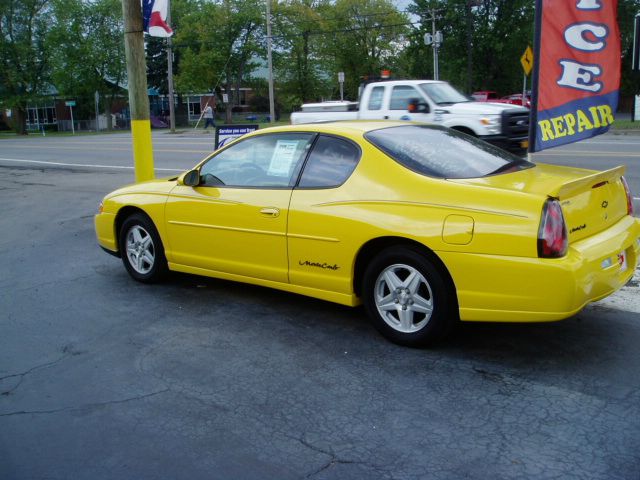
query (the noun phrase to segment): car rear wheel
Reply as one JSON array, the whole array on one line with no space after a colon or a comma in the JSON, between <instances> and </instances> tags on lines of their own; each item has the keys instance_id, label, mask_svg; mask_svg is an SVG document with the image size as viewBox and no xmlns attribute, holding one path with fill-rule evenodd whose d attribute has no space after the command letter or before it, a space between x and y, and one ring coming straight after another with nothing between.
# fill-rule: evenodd
<instances>
[{"instance_id":1,"label":"car rear wheel","mask_svg":"<svg viewBox=\"0 0 640 480\"><path fill-rule=\"evenodd\" d=\"M424 346L442 338L449 332L458 319L454 290L449 281L421 251L409 247L394 247L383 251L374 259L366 270L363 285L363 298L366 309L375 327L387 338L395 343L407 346Z\"/></svg>"},{"instance_id":2,"label":"car rear wheel","mask_svg":"<svg viewBox=\"0 0 640 480\"><path fill-rule=\"evenodd\" d=\"M146 283L151 283L162 279L168 271L167 264L162 243L153 222L144 214L137 213L130 216L124 221L120 231L120 247L121 255L125 268L134 279Z\"/></svg>"}]
</instances>

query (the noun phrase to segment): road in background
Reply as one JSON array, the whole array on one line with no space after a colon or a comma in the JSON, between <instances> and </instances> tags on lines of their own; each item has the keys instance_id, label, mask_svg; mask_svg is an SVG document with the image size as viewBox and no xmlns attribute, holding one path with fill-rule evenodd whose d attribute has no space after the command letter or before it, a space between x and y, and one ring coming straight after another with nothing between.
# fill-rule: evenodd
<instances>
[{"instance_id":1,"label":"road in background","mask_svg":"<svg viewBox=\"0 0 640 480\"><path fill-rule=\"evenodd\" d=\"M131 170L133 179L133 168L132 143L130 132L121 134L97 135L70 137L43 137L35 135L24 138L7 138L0 140L0 164L15 165L42 164L68 166L78 165L96 168L114 167ZM164 176L189 169L213 151L214 145L214 137L212 133L200 133L172 134L161 131L154 131L153 138L154 164L157 176Z\"/></svg>"},{"instance_id":2,"label":"road in background","mask_svg":"<svg viewBox=\"0 0 640 480\"><path fill-rule=\"evenodd\" d=\"M33 135L22 138L13 137L0 139L0 165L29 166L47 166L53 168L77 168L101 170L108 169L112 170L131 171L131 179L127 183L134 182L134 175L130 133L116 133L112 134L66 137ZM623 164L627 167L626 178L633 193L636 215L640 215L640 135L616 133L603 135L577 143L536 153L530 156L531 161L579 167L598 170L603 170ZM154 164L157 177L171 176L189 169L213 152L214 134L200 130L189 130L178 134L162 131L153 131Z\"/></svg>"},{"instance_id":3,"label":"road in background","mask_svg":"<svg viewBox=\"0 0 640 480\"><path fill-rule=\"evenodd\" d=\"M86 165L117 166L132 166L131 134L127 133L106 135L91 135L71 137L43 137L36 135L25 137L13 137L0 139L0 161L19 159L51 163L60 162ZM532 155L534 161L578 166L586 168L602 169L622 163L626 164L634 179L640 177L640 135L623 135L611 133L577 143L540 152ZM156 168L181 170L189 168L213 151L214 134L189 131L181 134L172 134L162 131L156 131L153 136L154 158Z\"/></svg>"},{"instance_id":4,"label":"road in background","mask_svg":"<svg viewBox=\"0 0 640 480\"><path fill-rule=\"evenodd\" d=\"M112 168L133 171L133 164L130 133L69 137L44 137L33 135L26 138L6 138L0 140L0 164L13 165L36 165L45 164L66 167L75 165L97 169ZM610 133L577 143L537 153L531 156L533 161L602 170L622 164L627 166L626 177L640 208L640 135ZM210 154L213 150L214 138L213 133L190 130L183 133L173 134L163 131L153 132L154 164L157 176L168 176L188 169Z\"/></svg>"},{"instance_id":5,"label":"road in background","mask_svg":"<svg viewBox=\"0 0 640 480\"><path fill-rule=\"evenodd\" d=\"M600 170L612 168L618 165L626 165L627 169L625 176L637 201L640 200L640 135L624 134L614 134L610 133L587 140L557 148L546 150L532 155L533 161ZM640 206L640 202L635 204Z\"/></svg>"}]
</instances>

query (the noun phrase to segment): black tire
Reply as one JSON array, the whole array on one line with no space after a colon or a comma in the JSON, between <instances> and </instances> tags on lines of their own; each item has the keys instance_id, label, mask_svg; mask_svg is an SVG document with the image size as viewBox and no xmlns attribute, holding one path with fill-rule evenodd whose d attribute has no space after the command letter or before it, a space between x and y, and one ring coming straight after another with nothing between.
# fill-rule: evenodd
<instances>
[{"instance_id":1,"label":"black tire","mask_svg":"<svg viewBox=\"0 0 640 480\"><path fill-rule=\"evenodd\" d=\"M145 283L152 283L162 280L168 272L168 268L163 246L157 230L149 217L142 213L135 213L126 218L121 227L119 234L119 246L123 263L127 271L135 280Z\"/></svg>"},{"instance_id":2,"label":"black tire","mask_svg":"<svg viewBox=\"0 0 640 480\"><path fill-rule=\"evenodd\" d=\"M448 334L459 319L455 289L446 275L442 273L426 255L418 249L407 246L387 248L376 256L366 269L363 281L363 302L366 310L377 330L390 341L404 346L421 347L436 342Z\"/></svg>"}]
</instances>

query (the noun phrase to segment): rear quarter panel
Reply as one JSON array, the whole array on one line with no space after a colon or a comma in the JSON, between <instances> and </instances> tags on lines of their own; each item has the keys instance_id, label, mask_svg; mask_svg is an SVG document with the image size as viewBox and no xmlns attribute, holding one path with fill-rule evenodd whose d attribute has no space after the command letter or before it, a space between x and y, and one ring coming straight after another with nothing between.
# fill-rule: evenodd
<instances>
[{"instance_id":1,"label":"rear quarter panel","mask_svg":"<svg viewBox=\"0 0 640 480\"><path fill-rule=\"evenodd\" d=\"M408 170L369 144L364 143L362 161L345 184L335 189L293 190L289 222L290 282L348 293L352 291L356 256L364 244L372 240L383 237L405 238L421 243L441 257L447 252L522 256L533 257L537 255L536 237L543 200L538 196L462 184L445 180L428 178ZM449 232L442 230L446 220L455 219ZM453 278L466 274L465 269L450 272Z\"/></svg>"}]
</instances>

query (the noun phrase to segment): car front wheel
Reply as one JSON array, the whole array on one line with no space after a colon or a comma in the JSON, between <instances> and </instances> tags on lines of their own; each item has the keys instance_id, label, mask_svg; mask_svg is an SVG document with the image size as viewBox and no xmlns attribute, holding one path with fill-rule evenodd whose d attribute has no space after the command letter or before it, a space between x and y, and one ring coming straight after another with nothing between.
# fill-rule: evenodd
<instances>
[{"instance_id":1,"label":"car front wheel","mask_svg":"<svg viewBox=\"0 0 640 480\"><path fill-rule=\"evenodd\" d=\"M120 231L120 248L122 260L127 271L134 279L146 283L155 282L163 278L167 271L167 265L161 240L153 223L145 214L137 213L130 216L124 221Z\"/></svg>"},{"instance_id":2,"label":"car front wheel","mask_svg":"<svg viewBox=\"0 0 640 480\"><path fill-rule=\"evenodd\" d=\"M376 328L386 337L395 343L407 346L424 346L442 338L447 334L458 319L454 290L447 279L421 251L408 247L395 247L383 251L371 262L365 273L363 287L364 305Z\"/></svg>"}]
</instances>

